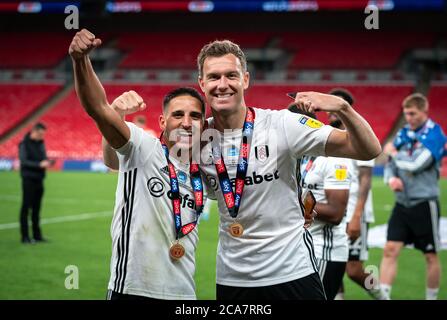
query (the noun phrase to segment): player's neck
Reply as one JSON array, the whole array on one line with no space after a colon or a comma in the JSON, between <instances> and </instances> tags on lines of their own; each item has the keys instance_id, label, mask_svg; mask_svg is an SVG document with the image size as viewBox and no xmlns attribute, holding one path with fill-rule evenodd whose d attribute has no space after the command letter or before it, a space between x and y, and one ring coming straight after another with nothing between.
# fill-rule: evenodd
<instances>
[{"instance_id":1,"label":"player's neck","mask_svg":"<svg viewBox=\"0 0 447 320\"><path fill-rule=\"evenodd\" d=\"M245 121L246 112L247 108L245 105L240 106L235 112L224 112L212 111L214 120L214 128L223 133L225 129L242 129Z\"/></svg>"}]
</instances>

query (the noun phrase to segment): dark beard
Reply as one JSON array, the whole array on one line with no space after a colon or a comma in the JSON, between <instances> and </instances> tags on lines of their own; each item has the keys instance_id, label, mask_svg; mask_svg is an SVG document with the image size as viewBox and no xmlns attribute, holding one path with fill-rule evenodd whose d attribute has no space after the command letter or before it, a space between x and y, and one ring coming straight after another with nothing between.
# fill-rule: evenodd
<instances>
[{"instance_id":1,"label":"dark beard","mask_svg":"<svg viewBox=\"0 0 447 320\"><path fill-rule=\"evenodd\" d=\"M330 125L336 128L340 128L342 125L342 121L340 120L336 120L332 122L330 122Z\"/></svg>"}]
</instances>

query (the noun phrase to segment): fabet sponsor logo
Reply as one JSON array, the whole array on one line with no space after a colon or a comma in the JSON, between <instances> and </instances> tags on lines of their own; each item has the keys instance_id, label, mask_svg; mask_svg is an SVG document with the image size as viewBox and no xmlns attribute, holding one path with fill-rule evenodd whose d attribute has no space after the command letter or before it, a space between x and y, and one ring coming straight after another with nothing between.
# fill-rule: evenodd
<instances>
[{"instance_id":1,"label":"fabet sponsor logo","mask_svg":"<svg viewBox=\"0 0 447 320\"><path fill-rule=\"evenodd\" d=\"M247 175L245 179L244 184L247 186L256 184L260 184L264 182L269 182L280 179L279 178L279 171L277 170L273 173L269 173L262 175L257 174L256 171L251 173L253 174L251 176ZM232 178L234 179L231 179L232 186L234 186L236 182L236 178Z\"/></svg>"},{"instance_id":2,"label":"fabet sponsor logo","mask_svg":"<svg viewBox=\"0 0 447 320\"><path fill-rule=\"evenodd\" d=\"M180 199L178 201L180 205L181 202L181 207L183 208L187 207L191 209L195 209L194 199L192 198L190 198L189 194L185 194L184 196L180 195ZM168 198L172 200L173 196L171 191L168 191L167 196L168 194ZM200 205L202 204L197 204Z\"/></svg>"}]
</instances>

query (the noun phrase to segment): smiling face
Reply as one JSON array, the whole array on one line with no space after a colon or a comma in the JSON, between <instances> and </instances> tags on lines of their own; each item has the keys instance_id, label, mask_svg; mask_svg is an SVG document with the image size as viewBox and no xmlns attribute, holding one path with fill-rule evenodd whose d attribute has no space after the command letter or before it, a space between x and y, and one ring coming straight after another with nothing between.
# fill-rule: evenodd
<instances>
[{"instance_id":1,"label":"smiling face","mask_svg":"<svg viewBox=\"0 0 447 320\"><path fill-rule=\"evenodd\" d=\"M249 73L244 71L240 60L234 54L228 54L218 57L210 56L205 59L203 65L203 73L199 80L199 84L206 97L207 100L213 111L219 112L230 113L238 110L241 106L245 106L244 95L244 91L249 87Z\"/></svg>"},{"instance_id":2,"label":"smiling face","mask_svg":"<svg viewBox=\"0 0 447 320\"><path fill-rule=\"evenodd\" d=\"M163 133L166 144L170 150L174 145L179 149L192 149L193 140L197 141L195 136L198 136L200 142L200 135L203 128L204 118L201 103L198 99L189 95L181 95L170 100L165 110L163 115L160 115L159 124L164 133Z\"/></svg>"}]
</instances>

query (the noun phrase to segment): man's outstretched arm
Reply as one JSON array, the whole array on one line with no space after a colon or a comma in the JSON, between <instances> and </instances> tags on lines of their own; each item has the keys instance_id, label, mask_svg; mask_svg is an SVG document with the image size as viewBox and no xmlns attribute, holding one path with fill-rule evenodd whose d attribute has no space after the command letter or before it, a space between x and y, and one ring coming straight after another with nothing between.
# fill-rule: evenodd
<instances>
[{"instance_id":1,"label":"man's outstretched arm","mask_svg":"<svg viewBox=\"0 0 447 320\"><path fill-rule=\"evenodd\" d=\"M101 45L101 40L95 37L92 33L85 29L75 34L69 48L69 53L72 59L73 64L76 92L84 109L96 123L103 136L113 148L119 148L125 144L130 139L130 130L118 113L109 106L104 89L94 71L88 55L93 49ZM135 93L134 98L136 103L144 110L145 105L141 98Z\"/></svg>"},{"instance_id":2,"label":"man's outstretched arm","mask_svg":"<svg viewBox=\"0 0 447 320\"><path fill-rule=\"evenodd\" d=\"M351 107L346 101L339 97L332 95L315 92L303 92L297 94L295 102L304 110L310 112L315 112L319 111L332 112L336 113L346 127L346 131L337 129L334 129L329 136L326 146L326 156L344 157L362 160L370 160L377 157L381 152L381 146L379 141L371 127L366 120Z\"/></svg>"}]
</instances>

